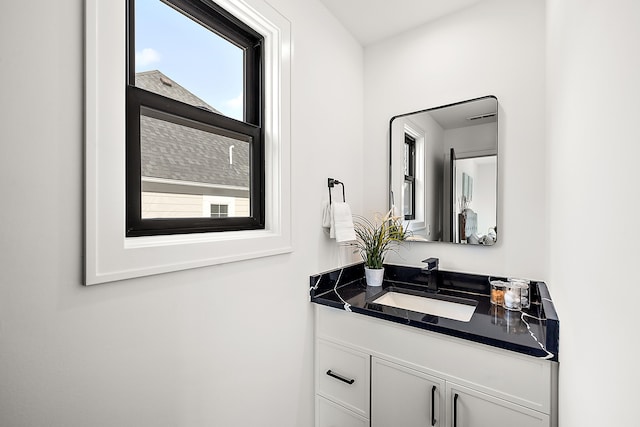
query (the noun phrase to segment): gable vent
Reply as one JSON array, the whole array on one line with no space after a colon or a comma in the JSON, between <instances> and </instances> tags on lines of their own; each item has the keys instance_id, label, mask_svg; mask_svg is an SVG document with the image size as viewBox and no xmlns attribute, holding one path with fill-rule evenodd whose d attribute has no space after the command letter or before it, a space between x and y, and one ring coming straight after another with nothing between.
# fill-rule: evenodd
<instances>
[{"instance_id":1,"label":"gable vent","mask_svg":"<svg viewBox=\"0 0 640 427\"><path fill-rule=\"evenodd\" d=\"M173 82L167 78L163 76L160 76L160 81L165 85L171 87L173 86Z\"/></svg>"},{"instance_id":2,"label":"gable vent","mask_svg":"<svg viewBox=\"0 0 640 427\"><path fill-rule=\"evenodd\" d=\"M465 119L470 121L488 118L496 116L496 113L487 113L479 115L468 117Z\"/></svg>"}]
</instances>

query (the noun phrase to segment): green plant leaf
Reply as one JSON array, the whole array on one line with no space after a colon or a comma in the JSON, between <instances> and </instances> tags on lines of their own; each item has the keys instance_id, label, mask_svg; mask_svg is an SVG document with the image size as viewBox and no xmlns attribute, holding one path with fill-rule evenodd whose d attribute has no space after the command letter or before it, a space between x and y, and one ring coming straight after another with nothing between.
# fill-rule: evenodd
<instances>
[{"instance_id":1,"label":"green plant leaf","mask_svg":"<svg viewBox=\"0 0 640 427\"><path fill-rule=\"evenodd\" d=\"M400 217L392 216L390 210L386 215L379 220L372 221L365 217L354 215L354 228L357 239L355 245L367 267L372 268L382 268L387 252L395 249L395 246L405 240L410 234L400 221Z\"/></svg>"}]
</instances>

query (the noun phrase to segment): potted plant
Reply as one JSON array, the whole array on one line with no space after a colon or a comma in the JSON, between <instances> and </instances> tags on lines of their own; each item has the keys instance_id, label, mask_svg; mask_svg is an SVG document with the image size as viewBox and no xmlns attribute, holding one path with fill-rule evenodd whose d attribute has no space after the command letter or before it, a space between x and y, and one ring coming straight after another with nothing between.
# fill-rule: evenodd
<instances>
[{"instance_id":1,"label":"potted plant","mask_svg":"<svg viewBox=\"0 0 640 427\"><path fill-rule=\"evenodd\" d=\"M377 218L373 221L361 216L354 216L354 225L355 233L357 238L354 244L363 259L365 266L365 275L368 286L381 286L384 273L383 265L387 252L394 249L399 242L403 241L408 237L408 233L405 229L400 221L400 217L391 215L393 210L390 210L383 218Z\"/></svg>"}]
</instances>

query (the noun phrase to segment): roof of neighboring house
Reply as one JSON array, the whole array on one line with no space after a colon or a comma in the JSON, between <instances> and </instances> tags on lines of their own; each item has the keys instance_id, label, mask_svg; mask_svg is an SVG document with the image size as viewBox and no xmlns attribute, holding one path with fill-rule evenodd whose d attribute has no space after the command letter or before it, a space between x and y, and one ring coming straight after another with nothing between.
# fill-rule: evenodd
<instances>
[{"instance_id":1,"label":"roof of neighboring house","mask_svg":"<svg viewBox=\"0 0 640 427\"><path fill-rule=\"evenodd\" d=\"M188 90L168 77L158 70L141 72L135 74L135 83L136 86L157 94L195 106L202 107L216 113L222 114L222 113Z\"/></svg>"},{"instance_id":2,"label":"roof of neighboring house","mask_svg":"<svg viewBox=\"0 0 640 427\"><path fill-rule=\"evenodd\" d=\"M141 129L141 156L142 176L217 185L249 187L249 143L200 130L141 115L140 123ZM214 112L218 111L184 88L171 80L158 70L136 74L136 86L184 102L209 109ZM230 162L230 152L232 152L233 163Z\"/></svg>"}]
</instances>

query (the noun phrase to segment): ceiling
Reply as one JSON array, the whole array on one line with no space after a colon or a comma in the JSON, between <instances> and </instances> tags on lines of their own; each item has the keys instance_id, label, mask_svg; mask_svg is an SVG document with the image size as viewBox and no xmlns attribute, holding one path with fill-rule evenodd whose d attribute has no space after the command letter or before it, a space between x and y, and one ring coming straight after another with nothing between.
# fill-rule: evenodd
<instances>
[{"instance_id":1,"label":"ceiling","mask_svg":"<svg viewBox=\"0 0 640 427\"><path fill-rule=\"evenodd\" d=\"M442 107L434 109L428 111L428 114L445 130L496 122L498 117L490 114L497 114L497 102L495 98L491 97L459 103L448 107ZM474 121L469 119L475 117Z\"/></svg>"},{"instance_id":2,"label":"ceiling","mask_svg":"<svg viewBox=\"0 0 640 427\"><path fill-rule=\"evenodd\" d=\"M354 36L363 46L368 45L419 26L425 23L473 5L482 0L320 0L330 11Z\"/></svg>"}]
</instances>

